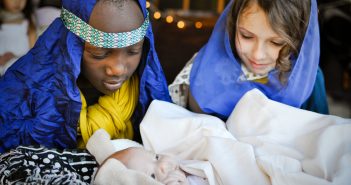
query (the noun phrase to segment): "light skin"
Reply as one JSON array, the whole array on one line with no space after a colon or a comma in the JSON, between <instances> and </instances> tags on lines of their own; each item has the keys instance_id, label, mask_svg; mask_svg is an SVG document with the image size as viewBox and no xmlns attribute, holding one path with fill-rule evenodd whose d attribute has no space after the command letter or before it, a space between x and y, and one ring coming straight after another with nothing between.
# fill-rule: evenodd
<instances>
[{"instance_id":1,"label":"light skin","mask_svg":"<svg viewBox=\"0 0 351 185\"><path fill-rule=\"evenodd\" d=\"M150 151L148 151L142 148L137 148L133 147L117 152L108 158L114 158L122 162L127 168L142 172L160 182L167 185L187 185L188 183L185 173L179 168L179 160L176 158L171 156L163 155L156 154Z\"/></svg>"},{"instance_id":2,"label":"light skin","mask_svg":"<svg viewBox=\"0 0 351 185\"><path fill-rule=\"evenodd\" d=\"M268 20L266 13L259 7L257 3L254 2L246 8L239 17L237 28L237 31L235 39L235 45L238 55L245 66L252 73L261 75L265 75L275 68L280 51L286 43L276 32L274 32ZM202 113L203 112L194 98L190 92L189 95L189 109L195 112Z\"/></svg>"},{"instance_id":3,"label":"light skin","mask_svg":"<svg viewBox=\"0 0 351 185\"><path fill-rule=\"evenodd\" d=\"M261 75L265 75L275 68L280 51L285 44L285 41L275 32L273 30L264 11L254 2L246 9L243 12L239 17L236 36L235 41L236 50L241 60L247 69L253 73Z\"/></svg>"},{"instance_id":4,"label":"light skin","mask_svg":"<svg viewBox=\"0 0 351 185\"><path fill-rule=\"evenodd\" d=\"M135 44L124 48L112 48L112 49L96 47L86 42L84 47L84 51L82 65L82 72L85 77L97 90L106 95L110 95L119 89L125 81L131 77L139 65L141 59L143 48L143 40ZM132 1L126 1L121 8L109 3L104 3L100 0L94 8L90 17L89 25L101 31L110 33L127 32L138 28L142 25L144 18L142 13L136 2ZM115 19L111 22L111 17L119 17Z\"/></svg>"},{"instance_id":5,"label":"light skin","mask_svg":"<svg viewBox=\"0 0 351 185\"><path fill-rule=\"evenodd\" d=\"M27 0L3 0L4 8L8 11L12 13L17 13L21 12L24 8L26 4Z\"/></svg>"},{"instance_id":6,"label":"light skin","mask_svg":"<svg viewBox=\"0 0 351 185\"><path fill-rule=\"evenodd\" d=\"M27 0L3 0L4 9L12 13L21 13L24 8L26 4ZM16 57L12 52L6 52L2 55L0 55L0 65L4 65L13 58ZM19 23L23 21L21 20L17 20L19 21L11 22L12 23Z\"/></svg>"},{"instance_id":7,"label":"light skin","mask_svg":"<svg viewBox=\"0 0 351 185\"><path fill-rule=\"evenodd\" d=\"M19 13L23 11L26 5L27 1L28 0L2 0L3 5L5 10L12 13ZM0 65L5 65L7 62L16 57L12 52L6 52L2 55L0 55ZM36 40L36 35L35 30L34 30L30 28L28 31L29 46L32 47L33 47ZM17 24L22 23L23 19L18 19L20 20L14 20L10 22L6 22L6 23L13 24Z\"/></svg>"}]
</instances>

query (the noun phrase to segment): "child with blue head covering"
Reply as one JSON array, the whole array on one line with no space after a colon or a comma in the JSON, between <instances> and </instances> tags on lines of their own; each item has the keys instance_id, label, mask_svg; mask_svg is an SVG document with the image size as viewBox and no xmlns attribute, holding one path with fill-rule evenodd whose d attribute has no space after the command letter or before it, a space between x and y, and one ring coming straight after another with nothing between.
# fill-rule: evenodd
<instances>
[{"instance_id":1,"label":"child with blue head covering","mask_svg":"<svg viewBox=\"0 0 351 185\"><path fill-rule=\"evenodd\" d=\"M126 138L138 140L139 127L139 123L152 99L170 101L169 95L165 78L154 48L154 41L148 14L144 0L62 0L61 17L56 19L43 34L33 48L10 68L0 80L0 153L20 145L40 144L47 147L66 148L84 147L87 141L94 131L100 128L106 129L112 138Z\"/></svg>"},{"instance_id":2,"label":"child with blue head covering","mask_svg":"<svg viewBox=\"0 0 351 185\"><path fill-rule=\"evenodd\" d=\"M328 113L328 109L323 78L318 66L320 53L319 48L319 34L317 5L315 0L307 1L294 0L290 1L278 0L232 0L228 5L220 17L207 44L193 57L169 87L172 98L174 102L183 106L188 106L191 110L215 115L226 120L240 98L251 89L257 88L271 99L292 106L311 110L322 113Z\"/></svg>"}]
</instances>

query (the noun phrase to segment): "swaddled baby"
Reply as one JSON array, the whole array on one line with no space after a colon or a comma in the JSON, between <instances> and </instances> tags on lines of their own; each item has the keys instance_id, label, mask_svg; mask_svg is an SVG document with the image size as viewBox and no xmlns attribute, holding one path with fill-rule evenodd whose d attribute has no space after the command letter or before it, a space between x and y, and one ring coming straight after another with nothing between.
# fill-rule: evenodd
<instances>
[{"instance_id":1,"label":"swaddled baby","mask_svg":"<svg viewBox=\"0 0 351 185\"><path fill-rule=\"evenodd\" d=\"M153 184L180 185L198 184L196 185L209 184L206 180L200 177L188 174L180 168L180 160L175 156L156 154L153 152L145 150L139 143L129 140L123 139L111 140L108 134L105 130L101 129L94 133L94 134L89 140L87 147L90 153L94 155L100 166L95 178L94 184Z\"/></svg>"}]
</instances>

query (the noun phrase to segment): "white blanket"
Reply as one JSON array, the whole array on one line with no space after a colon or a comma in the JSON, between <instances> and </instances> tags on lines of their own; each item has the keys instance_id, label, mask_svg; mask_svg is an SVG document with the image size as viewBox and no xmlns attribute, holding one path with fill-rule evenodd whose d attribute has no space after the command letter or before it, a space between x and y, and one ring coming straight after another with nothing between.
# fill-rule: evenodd
<instances>
[{"instance_id":1,"label":"white blanket","mask_svg":"<svg viewBox=\"0 0 351 185\"><path fill-rule=\"evenodd\" d=\"M252 90L241 99L226 124L214 117L206 115L192 113L177 105L159 101L153 101L140 127L142 137L145 148L156 152L177 155L185 161L181 168L196 175L207 177L210 184L237 184L244 185L261 184L294 184L299 185L350 184L351 180L351 120L332 116L327 116L294 108L268 99L258 90Z\"/></svg>"}]
</instances>

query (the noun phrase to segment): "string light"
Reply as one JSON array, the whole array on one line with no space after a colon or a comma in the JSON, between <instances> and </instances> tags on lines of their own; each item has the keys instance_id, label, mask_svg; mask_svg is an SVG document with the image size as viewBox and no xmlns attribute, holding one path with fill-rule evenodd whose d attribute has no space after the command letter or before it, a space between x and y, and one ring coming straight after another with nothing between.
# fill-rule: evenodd
<instances>
[{"instance_id":1,"label":"string light","mask_svg":"<svg viewBox=\"0 0 351 185\"><path fill-rule=\"evenodd\" d=\"M203 25L202 22L198 21L195 23L195 28L200 29L204 26Z\"/></svg>"},{"instance_id":2,"label":"string light","mask_svg":"<svg viewBox=\"0 0 351 185\"><path fill-rule=\"evenodd\" d=\"M177 27L181 29L182 29L186 26L184 21L178 21L177 23Z\"/></svg>"},{"instance_id":3,"label":"string light","mask_svg":"<svg viewBox=\"0 0 351 185\"><path fill-rule=\"evenodd\" d=\"M172 23L174 19L173 18L171 15L168 15L166 18L166 22L168 23Z\"/></svg>"},{"instance_id":4,"label":"string light","mask_svg":"<svg viewBox=\"0 0 351 185\"><path fill-rule=\"evenodd\" d=\"M156 19L160 19L161 17L161 13L157 11L155 12L154 13L154 18Z\"/></svg>"},{"instance_id":5,"label":"string light","mask_svg":"<svg viewBox=\"0 0 351 185\"><path fill-rule=\"evenodd\" d=\"M148 8L150 12L154 12L152 17L156 20L163 20L163 19L168 23L170 24L175 22L178 29L182 29L193 26L197 29L202 29L205 27L209 26L209 24L198 20L194 20L193 21L194 17L185 18L185 20L182 18L187 17L190 15L186 12L176 11L166 11L161 13L155 5L149 1L146 1L146 8ZM207 13L205 13L206 18L207 17L212 16ZM199 12L197 12L193 15L195 15L199 16ZM204 15L200 16L201 17Z\"/></svg>"},{"instance_id":6,"label":"string light","mask_svg":"<svg viewBox=\"0 0 351 185\"><path fill-rule=\"evenodd\" d=\"M149 8L150 6L150 2L148 1L146 1L146 8Z\"/></svg>"}]
</instances>

